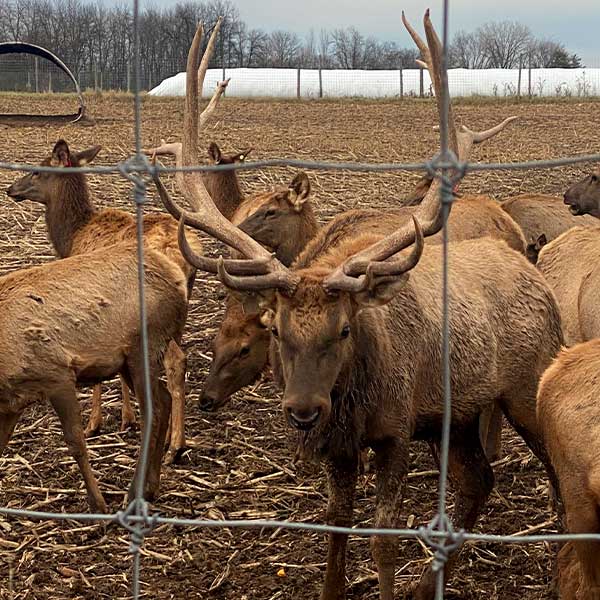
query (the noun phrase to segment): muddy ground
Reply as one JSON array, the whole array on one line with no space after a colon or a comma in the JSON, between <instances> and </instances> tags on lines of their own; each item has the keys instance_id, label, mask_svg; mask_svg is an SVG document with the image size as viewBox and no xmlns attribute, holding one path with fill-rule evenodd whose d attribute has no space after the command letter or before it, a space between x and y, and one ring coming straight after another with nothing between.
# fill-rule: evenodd
<instances>
[{"instance_id":1,"label":"muddy ground","mask_svg":"<svg viewBox=\"0 0 600 600\"><path fill-rule=\"evenodd\" d=\"M185 342L189 366L186 428L190 444L181 464L164 468L161 495L153 508L168 516L285 519L322 523L326 501L325 481L317 467L293 465L291 440L281 416L277 391L266 378L238 396L218 414L202 414L195 405L209 365L211 339L222 315L223 290L213 278L202 276L197 278ZM205 134L202 146L215 139L226 151L253 147L252 158L282 157L380 162L417 161L431 156L436 149L435 114L431 101L351 102L242 101L226 99ZM280 530L197 530L161 526L145 541L142 564L142 596L152 599L215 598L258 600L318 598L325 566L326 542L324 535ZM127 532L117 527L0 518L0 599L127 598L131 590ZM514 113L521 119L508 130L472 154L479 161L517 161L596 152L599 103L553 102L516 104L468 101L457 104L456 112L470 128L485 128ZM46 405L29 409L0 462L0 505L58 512L87 511L81 478L64 445L57 420ZM64 136L76 150L98 143L103 146L97 164L110 164L125 159L134 149L132 98L109 94L87 97L93 124L0 124L0 161L36 163L46 156L57 139ZM520 545L479 544L466 547L446 597L532 600L550 597L551 551L546 544ZM555 531L542 468L508 427L504 436L504 457L496 467L497 484L476 531L502 534ZM372 206L389 207L410 190L418 175L411 173L375 174L315 171L310 173L318 216L324 221L344 209ZM138 432L119 433L120 412L118 385L106 385L105 433L89 441L92 463L112 510L123 509L138 446ZM26 202L17 205L3 195L0 199L0 273L53 259L40 206ZM461 189L489 194L498 199L530 191L561 195L567 185L584 171L579 166L551 170L477 173L468 176ZM414 527L426 523L435 513L437 480L426 446L414 445L403 520ZM145 98L143 105L143 146L180 139L183 100ZM362 600L379 597L367 539L350 539L348 565L349 599ZM416 541L402 542L396 578L398 598L404 598L432 555ZM116 175L89 177L97 204L133 210L130 183ZM0 112L68 112L75 104L71 98L0 95ZM243 189L250 192L290 180L293 169L242 172ZM371 474L361 479L357 493L356 524L369 526L374 510L374 478ZM0 169L0 190L4 190L18 174ZM81 390L81 400L87 420L90 390ZM159 210L156 196L151 189L149 210Z\"/></svg>"}]
</instances>

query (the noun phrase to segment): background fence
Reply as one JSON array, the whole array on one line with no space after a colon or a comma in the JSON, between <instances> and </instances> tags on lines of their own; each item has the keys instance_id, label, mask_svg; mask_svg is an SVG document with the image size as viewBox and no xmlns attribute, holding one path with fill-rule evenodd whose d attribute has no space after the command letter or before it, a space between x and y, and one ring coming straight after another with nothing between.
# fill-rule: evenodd
<instances>
[{"instance_id":1,"label":"background fence","mask_svg":"<svg viewBox=\"0 0 600 600\"><path fill-rule=\"evenodd\" d=\"M134 556L132 583L132 596L139 597L140 549L145 537L159 524L202 528L225 527L284 528L343 533L360 536L395 535L408 539L420 539L434 551L434 559L438 574L436 598L443 598L443 577L441 568L451 552L457 549L465 540L516 543L528 543L569 539L600 539L600 535L561 536L557 535L526 535L504 536L466 533L454 530L446 512L446 487L451 405L450 388L448 327L443 328L443 363L440 367L444 374L445 389L444 400L444 422L440 460L439 499L439 512L428 526L420 529L382 529L364 528L355 529L315 524L260 520L213 520L170 518L151 514L149 505L141 497L142 484L138 487L137 497L126 510L111 515L54 513L0 508L0 513L15 518L110 522L118 524L130 533L130 550ZM447 152L447 118L441 123L442 143L441 153L434 160L421 164L399 164L323 163L294 160L272 160L220 168L258 168L285 165L310 169L328 169L361 171L410 170L428 170L445 179L444 200L447 205L452 202L452 186L468 169L459 163ZM139 92L140 86L139 56L136 32L134 37L136 41L131 83L135 96L136 155L116 166L78 169L78 171L98 174L119 173L130 180L138 218L142 219L148 175L153 169L141 151L140 111L141 107ZM594 155L528 163L468 165L469 170L548 168L579 162L600 161L600 155ZM139 266L140 302L143 302L143 246L139 227L138 248L140 255ZM0 168L10 170L41 171L53 169L4 163L0 163ZM29 85L41 86L44 79L34 66L33 76L28 77ZM444 244L444 299L447 291L447 239ZM148 442L147 436L142 443L141 462L147 462ZM138 0L134 4L134 32L137 31ZM455 169L458 174L456 181L447 179L449 169ZM448 324L448 302L443 303L444 321ZM142 317L142 333L146 337L146 325ZM448 0L444 1L444 11L447 16ZM207 167L193 167L194 170L207 170ZM166 172L174 172L174 169L160 169ZM147 421L152 421L149 413Z\"/></svg>"},{"instance_id":2,"label":"background fence","mask_svg":"<svg viewBox=\"0 0 600 600\"><path fill-rule=\"evenodd\" d=\"M363 97L376 98L428 97L432 95L431 82L428 72L410 67L393 70L377 70L242 68L215 68L208 71L202 95L209 98L218 81L231 77L226 94L231 97L317 98ZM449 69L448 74L450 94L455 97L484 96L504 98L535 97L575 97L579 98L600 96L600 68L591 67L567 69L529 68L524 61L519 69ZM57 92L73 92L73 85L62 72L46 60L28 55L0 54L0 91ZM140 71L140 88L158 96L185 96L185 68L173 61L166 61L150 69ZM125 61L118 68L108 70L97 67L74 72L82 90L105 90L132 91L132 70L129 62Z\"/></svg>"}]
</instances>

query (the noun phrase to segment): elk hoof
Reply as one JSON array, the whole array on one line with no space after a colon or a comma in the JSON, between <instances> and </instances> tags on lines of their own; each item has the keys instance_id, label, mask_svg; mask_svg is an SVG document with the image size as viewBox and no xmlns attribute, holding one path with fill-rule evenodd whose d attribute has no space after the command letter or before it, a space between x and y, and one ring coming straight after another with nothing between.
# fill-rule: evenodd
<instances>
[{"instance_id":1,"label":"elk hoof","mask_svg":"<svg viewBox=\"0 0 600 600\"><path fill-rule=\"evenodd\" d=\"M184 453L188 449L184 446L180 447L169 447L165 455L164 464L167 465L175 464L179 464Z\"/></svg>"}]
</instances>

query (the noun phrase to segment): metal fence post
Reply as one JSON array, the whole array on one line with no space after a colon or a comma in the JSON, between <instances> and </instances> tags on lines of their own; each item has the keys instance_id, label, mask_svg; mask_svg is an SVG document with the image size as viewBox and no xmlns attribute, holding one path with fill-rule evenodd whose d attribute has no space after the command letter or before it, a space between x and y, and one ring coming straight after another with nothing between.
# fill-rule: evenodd
<instances>
[{"instance_id":1,"label":"metal fence post","mask_svg":"<svg viewBox=\"0 0 600 600\"><path fill-rule=\"evenodd\" d=\"M319 98L323 98L323 87L322 74L322 70L320 67L318 71L319 81Z\"/></svg>"},{"instance_id":2,"label":"metal fence post","mask_svg":"<svg viewBox=\"0 0 600 600\"><path fill-rule=\"evenodd\" d=\"M34 66L35 76L34 74L35 80L35 92L39 94L39 73L38 60L38 56L34 57Z\"/></svg>"},{"instance_id":3,"label":"metal fence post","mask_svg":"<svg viewBox=\"0 0 600 600\"><path fill-rule=\"evenodd\" d=\"M301 95L301 70L299 67L297 70L297 99L300 99Z\"/></svg>"},{"instance_id":4,"label":"metal fence post","mask_svg":"<svg viewBox=\"0 0 600 600\"><path fill-rule=\"evenodd\" d=\"M424 96L424 75L423 70L421 67L419 70L419 95L422 99Z\"/></svg>"},{"instance_id":5,"label":"metal fence post","mask_svg":"<svg viewBox=\"0 0 600 600\"><path fill-rule=\"evenodd\" d=\"M402 66L400 66L399 73L400 93L400 98L403 98L404 94L403 85L403 70Z\"/></svg>"},{"instance_id":6,"label":"metal fence post","mask_svg":"<svg viewBox=\"0 0 600 600\"><path fill-rule=\"evenodd\" d=\"M530 99L532 96L532 58L530 53L529 57L528 70L528 95Z\"/></svg>"},{"instance_id":7,"label":"metal fence post","mask_svg":"<svg viewBox=\"0 0 600 600\"><path fill-rule=\"evenodd\" d=\"M520 99L521 97L521 92L522 72L523 64L522 55L519 60L518 82L517 87L517 98Z\"/></svg>"}]
</instances>

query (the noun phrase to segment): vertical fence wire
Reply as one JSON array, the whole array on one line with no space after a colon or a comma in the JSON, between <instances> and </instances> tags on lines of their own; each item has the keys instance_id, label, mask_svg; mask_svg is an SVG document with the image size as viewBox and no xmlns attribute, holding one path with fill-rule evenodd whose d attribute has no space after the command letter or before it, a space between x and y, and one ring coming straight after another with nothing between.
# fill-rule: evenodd
<instances>
[{"instance_id":1,"label":"vertical fence wire","mask_svg":"<svg viewBox=\"0 0 600 600\"><path fill-rule=\"evenodd\" d=\"M133 0L133 79L135 131L135 155L127 161L111 167L61 168L62 172L96 173L105 175L118 172L132 183L137 219L138 290L145 404L144 427L136 478L131 489L133 498L126 510L112 515L53 513L0 507L0 514L16 517L78 521L117 522L130 532L130 551L133 556L131 584L132 597L137 600L140 594L140 549L146 535L159 523L183 527L216 528L284 528L305 531L344 533L358 536L391 535L409 539L421 539L436 551L434 558L436 600L444 599L444 567L450 554L464 540L516 543L531 543L582 539L600 541L599 534L535 535L520 535L516 536L462 533L457 536L447 515L447 489L452 401L451 394L449 277L449 245L448 218L453 200L453 187L467 170L450 149L449 115L450 107L447 72L449 0L443 0L442 59L442 86L444 91L440 122L440 153L435 159L421 164L371 164L321 162L279 159L220 166L197 166L178 169L159 167L162 172L249 169L271 166L298 166L302 168L357 171L428 170L441 179L441 199L443 215L442 286L442 343L443 417L439 456L440 465L437 513L426 530L400 529L348 528L317 524L261 520L214 520L173 518L149 516L149 507L144 497L154 410L149 356L145 290L143 227L144 205L146 201L146 177L155 167L150 165L142 150L141 95L139 41L139 0ZM487 164L469 165L469 170L522 169L537 167L553 167L600 160L600 154L577 157L507 164ZM50 171L56 168L0 163L0 169Z\"/></svg>"}]
</instances>

